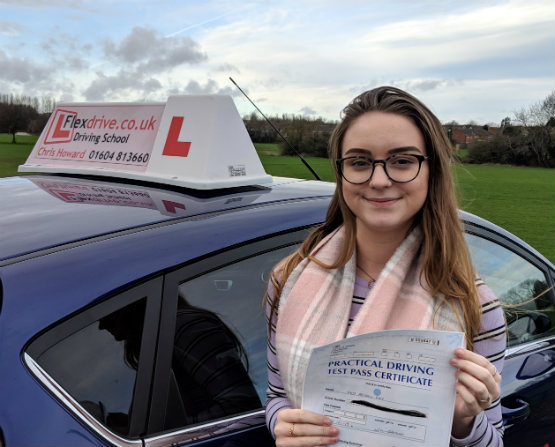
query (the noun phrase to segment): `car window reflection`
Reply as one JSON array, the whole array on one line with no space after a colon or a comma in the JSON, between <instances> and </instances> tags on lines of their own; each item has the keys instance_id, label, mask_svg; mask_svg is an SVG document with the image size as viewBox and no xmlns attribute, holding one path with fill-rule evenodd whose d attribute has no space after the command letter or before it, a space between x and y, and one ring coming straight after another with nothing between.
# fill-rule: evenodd
<instances>
[{"instance_id":1,"label":"car window reflection","mask_svg":"<svg viewBox=\"0 0 555 447\"><path fill-rule=\"evenodd\" d=\"M508 329L508 345L512 346L555 334L553 322L555 318L554 299L553 289L549 284L543 272L535 266L515 253L493 242L467 233L466 237L476 269L481 276L497 295L505 310Z\"/></svg>"},{"instance_id":2,"label":"car window reflection","mask_svg":"<svg viewBox=\"0 0 555 447\"><path fill-rule=\"evenodd\" d=\"M95 418L116 433L123 435L129 434L129 418L138 366L140 346L143 329L146 302L145 298L128 305L85 327L62 339L38 356L37 363L43 368L76 400Z\"/></svg>"},{"instance_id":3,"label":"car window reflection","mask_svg":"<svg viewBox=\"0 0 555 447\"><path fill-rule=\"evenodd\" d=\"M526 357L517 374L517 379L523 380L538 377L555 367L555 350L551 349L549 350L545 350L541 352L534 353Z\"/></svg>"},{"instance_id":4,"label":"car window reflection","mask_svg":"<svg viewBox=\"0 0 555 447\"><path fill-rule=\"evenodd\" d=\"M248 374L248 360L245 350L237 337L216 313L190 304L184 295L180 295L177 311L172 363L172 380L179 394L173 397L170 389L168 416L165 428L184 426L243 412L260 407L261 403L256 391Z\"/></svg>"},{"instance_id":5,"label":"car window reflection","mask_svg":"<svg viewBox=\"0 0 555 447\"><path fill-rule=\"evenodd\" d=\"M173 355L170 391L167 415L174 415L171 421L166 420L166 428L180 427L262 408L267 385L266 372L266 322L261 303L266 286L267 275L276 263L294 250L295 246L288 246L229 264L183 283L179 287L179 301L176 318L175 346ZM177 389L182 402L173 402L171 388Z\"/></svg>"}]
</instances>

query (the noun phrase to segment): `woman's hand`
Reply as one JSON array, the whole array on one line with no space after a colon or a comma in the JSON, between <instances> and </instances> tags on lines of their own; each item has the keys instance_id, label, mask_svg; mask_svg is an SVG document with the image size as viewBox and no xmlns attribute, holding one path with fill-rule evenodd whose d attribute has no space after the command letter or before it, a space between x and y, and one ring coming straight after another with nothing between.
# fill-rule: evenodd
<instances>
[{"instance_id":1,"label":"woman's hand","mask_svg":"<svg viewBox=\"0 0 555 447\"><path fill-rule=\"evenodd\" d=\"M475 416L490 406L492 402L498 398L500 394L500 390L501 376L493 364L488 361L485 357L463 348L457 348L455 351L455 357L451 359L451 364L458 368L457 375L455 408L454 413L452 435L457 438L465 438L470 432Z\"/></svg>"},{"instance_id":2,"label":"woman's hand","mask_svg":"<svg viewBox=\"0 0 555 447\"><path fill-rule=\"evenodd\" d=\"M277 422L274 428L274 434L276 438L276 447L303 446L324 446L337 443L339 430L335 427L331 427L332 421L327 417L307 410L295 409L284 409L279 412L277 418Z\"/></svg>"}]
</instances>

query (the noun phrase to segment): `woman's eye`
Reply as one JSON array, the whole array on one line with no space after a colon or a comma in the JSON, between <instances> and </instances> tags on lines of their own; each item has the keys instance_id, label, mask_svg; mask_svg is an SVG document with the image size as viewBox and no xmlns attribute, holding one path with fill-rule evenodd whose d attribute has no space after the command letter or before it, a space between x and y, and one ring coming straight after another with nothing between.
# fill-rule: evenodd
<instances>
[{"instance_id":1,"label":"woman's eye","mask_svg":"<svg viewBox=\"0 0 555 447\"><path fill-rule=\"evenodd\" d=\"M371 161L367 159L353 159L352 161L351 159L350 165L353 167L362 168L367 167L371 165Z\"/></svg>"},{"instance_id":2,"label":"woman's eye","mask_svg":"<svg viewBox=\"0 0 555 447\"><path fill-rule=\"evenodd\" d=\"M388 164L395 166L400 166L412 164L416 163L416 158L408 156L400 156L396 157L393 157L388 160Z\"/></svg>"}]
</instances>

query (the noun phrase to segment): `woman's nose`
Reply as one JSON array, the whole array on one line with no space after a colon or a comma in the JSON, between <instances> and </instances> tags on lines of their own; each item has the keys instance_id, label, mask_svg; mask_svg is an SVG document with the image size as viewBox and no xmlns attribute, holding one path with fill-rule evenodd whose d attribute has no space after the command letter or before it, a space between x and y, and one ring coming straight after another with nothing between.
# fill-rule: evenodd
<instances>
[{"instance_id":1,"label":"woman's nose","mask_svg":"<svg viewBox=\"0 0 555 447\"><path fill-rule=\"evenodd\" d=\"M382 188L391 185L391 181L387 175L385 170L385 166L381 163L374 164L373 172L369 182L370 186L377 188Z\"/></svg>"}]
</instances>

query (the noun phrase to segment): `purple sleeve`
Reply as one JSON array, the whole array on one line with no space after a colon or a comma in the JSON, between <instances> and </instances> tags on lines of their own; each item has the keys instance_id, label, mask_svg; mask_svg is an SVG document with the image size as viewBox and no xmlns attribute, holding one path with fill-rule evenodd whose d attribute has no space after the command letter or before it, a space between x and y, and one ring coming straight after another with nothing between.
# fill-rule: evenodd
<instances>
[{"instance_id":1,"label":"purple sleeve","mask_svg":"<svg viewBox=\"0 0 555 447\"><path fill-rule=\"evenodd\" d=\"M287 408L293 408L284 389L280 374L279 366L275 348L275 329L278 315L274 314L272 318L272 324L268 339L267 354L268 383L266 404L265 408L266 413L266 424L271 434L275 440L274 430L277 420L277 415L280 410ZM271 304L270 300L272 300L274 295L271 283L268 288L266 307L267 320L269 321Z\"/></svg>"},{"instance_id":2,"label":"purple sleeve","mask_svg":"<svg viewBox=\"0 0 555 447\"><path fill-rule=\"evenodd\" d=\"M266 406L266 420L267 426L271 434L275 439L274 430L277 418L277 415L280 410L293 407L287 396L282 383L275 347L275 327L277 320L277 313L272 316L272 325L268 340L267 357L268 361L267 365L268 371L268 384ZM368 281L357 277L355 281L355 295L351 307L349 321L349 327L364 301L364 297L368 294ZM266 307L266 315L268 321L270 316L271 301L275 295L273 287L269 284L268 289Z\"/></svg>"},{"instance_id":3,"label":"purple sleeve","mask_svg":"<svg viewBox=\"0 0 555 447\"><path fill-rule=\"evenodd\" d=\"M506 324L504 312L494 293L482 282L477 285L482 303L482 318L480 332L474 339L474 347L473 351L487 358L496 368L498 372L502 374L506 344ZM459 447L471 445L477 447L485 446L498 447L503 447L503 431L500 397L491 403L490 407L476 417L470 434L462 440L452 437L450 445L454 447Z\"/></svg>"}]
</instances>

